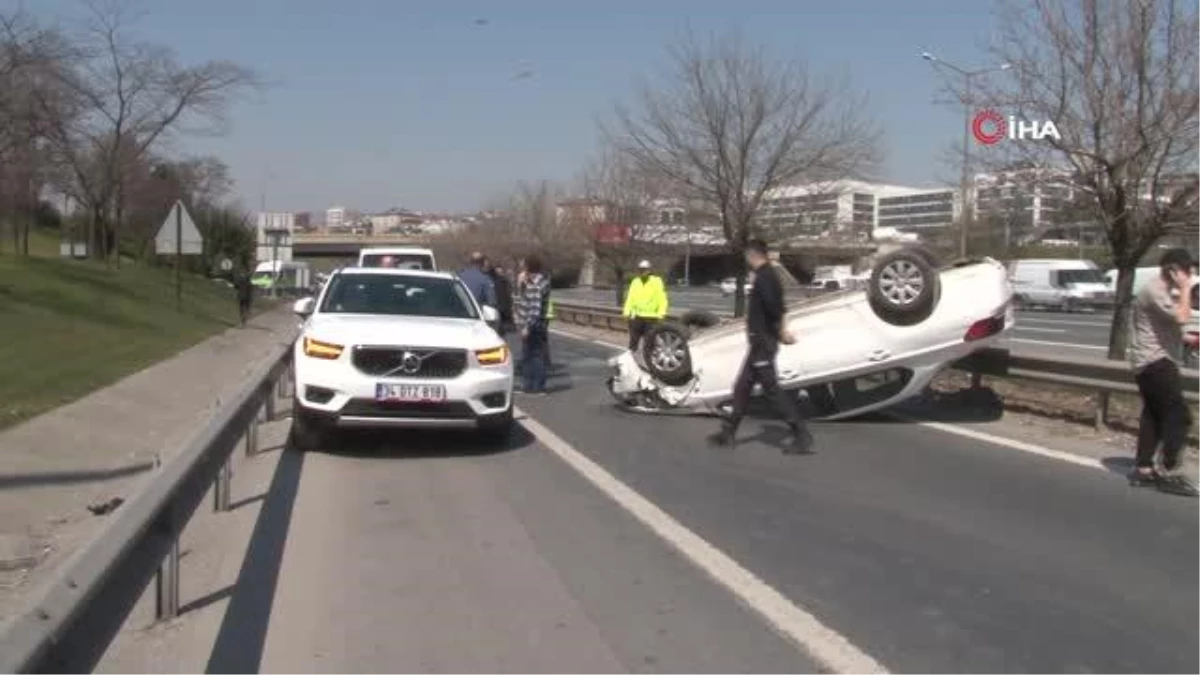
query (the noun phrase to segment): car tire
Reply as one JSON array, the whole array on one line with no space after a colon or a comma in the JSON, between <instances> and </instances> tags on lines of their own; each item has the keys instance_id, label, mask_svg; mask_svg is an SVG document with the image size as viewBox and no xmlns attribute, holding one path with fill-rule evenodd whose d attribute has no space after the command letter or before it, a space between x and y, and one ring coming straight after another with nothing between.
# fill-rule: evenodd
<instances>
[{"instance_id":1,"label":"car tire","mask_svg":"<svg viewBox=\"0 0 1200 675\"><path fill-rule=\"evenodd\" d=\"M915 325L926 319L934 310L940 296L940 279L936 270L927 257L917 249L905 248L885 255L879 259L872 272L868 289L869 303L878 317L889 324L903 326Z\"/></svg>"},{"instance_id":2,"label":"car tire","mask_svg":"<svg viewBox=\"0 0 1200 675\"><path fill-rule=\"evenodd\" d=\"M680 317L680 323L686 327L703 329L713 327L719 325L721 319L715 313L703 310L689 310Z\"/></svg>"},{"instance_id":3,"label":"car tire","mask_svg":"<svg viewBox=\"0 0 1200 675\"><path fill-rule=\"evenodd\" d=\"M643 361L647 370L653 377L670 386L679 386L687 383L693 376L692 365L687 342L686 328L666 322L661 322L648 329L641 343Z\"/></svg>"},{"instance_id":4,"label":"car tire","mask_svg":"<svg viewBox=\"0 0 1200 675\"><path fill-rule=\"evenodd\" d=\"M304 408L299 402L293 400L292 423L289 437L290 445L293 449L303 452L318 450L325 446L329 438L329 428L326 422L313 413Z\"/></svg>"},{"instance_id":5,"label":"car tire","mask_svg":"<svg viewBox=\"0 0 1200 675\"><path fill-rule=\"evenodd\" d=\"M508 412L481 425L478 431L478 437L487 445L491 447L499 447L507 444L512 434L515 423L513 412L511 406Z\"/></svg>"}]
</instances>

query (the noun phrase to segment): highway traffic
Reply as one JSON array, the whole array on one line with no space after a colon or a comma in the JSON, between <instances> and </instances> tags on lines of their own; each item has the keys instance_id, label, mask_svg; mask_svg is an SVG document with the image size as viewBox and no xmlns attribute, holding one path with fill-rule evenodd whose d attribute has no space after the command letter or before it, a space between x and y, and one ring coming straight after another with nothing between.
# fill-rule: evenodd
<instances>
[{"instance_id":1,"label":"highway traffic","mask_svg":"<svg viewBox=\"0 0 1200 675\"><path fill-rule=\"evenodd\" d=\"M489 447L472 438L405 432L347 434L314 452L270 452L235 473L234 493L262 498L234 515L243 525L214 527L206 561L183 564L239 573L216 579L185 568L200 609L179 619L187 630L124 633L100 670L201 670L212 672L871 672L1195 672L1197 668L1197 513L1193 502L1126 487L1123 457L1047 451L885 416L814 425L818 454L798 457L781 453L782 427L760 418L747 421L735 450L706 447L714 419L631 415L615 408L602 385L613 346L556 334L550 396L519 399L518 428L506 447ZM228 562L213 563L213 546L226 549ZM286 419L263 438L286 434Z\"/></svg>"},{"instance_id":2,"label":"highway traffic","mask_svg":"<svg viewBox=\"0 0 1200 675\"><path fill-rule=\"evenodd\" d=\"M1009 340L1011 350L1033 355L1061 355L1073 358L1102 358L1106 355L1111 319L1107 313L1063 313L1044 311L1023 311L1017 313L1017 324ZM708 311L723 315L732 315L733 297L722 296L716 287L670 288L670 299L672 308L681 310L696 309ZM554 290L555 297L561 300L610 305L615 304L615 291L611 289L568 288Z\"/></svg>"}]
</instances>

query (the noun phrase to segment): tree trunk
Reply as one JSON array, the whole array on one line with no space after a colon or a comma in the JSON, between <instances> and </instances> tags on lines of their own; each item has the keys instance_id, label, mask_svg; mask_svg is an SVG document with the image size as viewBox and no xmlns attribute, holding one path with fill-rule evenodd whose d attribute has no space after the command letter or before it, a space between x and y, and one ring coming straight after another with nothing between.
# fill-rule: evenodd
<instances>
[{"instance_id":1,"label":"tree trunk","mask_svg":"<svg viewBox=\"0 0 1200 675\"><path fill-rule=\"evenodd\" d=\"M1107 358L1114 360L1122 360L1126 358L1129 345L1129 332L1136 266L1136 262L1119 265L1117 278L1113 317L1110 331Z\"/></svg>"}]
</instances>

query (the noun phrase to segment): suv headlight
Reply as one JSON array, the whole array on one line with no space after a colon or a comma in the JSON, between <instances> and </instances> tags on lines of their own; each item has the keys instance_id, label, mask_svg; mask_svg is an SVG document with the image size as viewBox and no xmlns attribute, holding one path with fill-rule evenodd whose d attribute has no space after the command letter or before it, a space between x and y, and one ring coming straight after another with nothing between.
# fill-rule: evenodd
<instances>
[{"instance_id":1,"label":"suv headlight","mask_svg":"<svg viewBox=\"0 0 1200 675\"><path fill-rule=\"evenodd\" d=\"M508 347L503 345L495 348L475 351L475 356L480 365L487 366L503 365L509 361L509 352Z\"/></svg>"},{"instance_id":2,"label":"suv headlight","mask_svg":"<svg viewBox=\"0 0 1200 675\"><path fill-rule=\"evenodd\" d=\"M344 350L344 346L316 340L305 336L303 346L305 355L310 357L331 360L338 359Z\"/></svg>"}]
</instances>

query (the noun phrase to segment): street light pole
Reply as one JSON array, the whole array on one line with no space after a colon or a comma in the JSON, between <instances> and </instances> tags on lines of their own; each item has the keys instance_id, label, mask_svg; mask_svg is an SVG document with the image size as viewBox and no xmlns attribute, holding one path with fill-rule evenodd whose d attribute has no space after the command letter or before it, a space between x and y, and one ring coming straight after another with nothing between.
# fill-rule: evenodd
<instances>
[{"instance_id":1,"label":"street light pole","mask_svg":"<svg viewBox=\"0 0 1200 675\"><path fill-rule=\"evenodd\" d=\"M994 72L1011 69L1011 64L1006 63L996 66L974 70L968 70L940 58L925 50L920 56L935 65L942 65L962 77L964 81L962 100L964 115L960 186L960 197L961 203L959 253L961 257L966 257L968 252L970 221L973 216L972 210L973 204L970 198L970 140L972 123L971 104L973 93L973 80L980 76Z\"/></svg>"}]
</instances>

